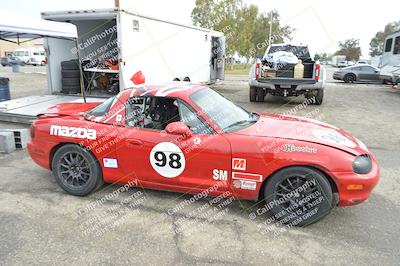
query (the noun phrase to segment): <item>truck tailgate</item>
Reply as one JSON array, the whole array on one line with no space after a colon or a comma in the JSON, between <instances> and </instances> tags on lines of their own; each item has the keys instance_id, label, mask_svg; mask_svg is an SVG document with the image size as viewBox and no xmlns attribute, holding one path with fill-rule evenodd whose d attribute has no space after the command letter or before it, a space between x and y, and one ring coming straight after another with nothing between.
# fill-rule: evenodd
<instances>
[{"instance_id":1,"label":"truck tailgate","mask_svg":"<svg viewBox=\"0 0 400 266\"><path fill-rule=\"evenodd\" d=\"M293 85L310 84L314 84L318 82L315 79L309 78L296 79L292 78L260 78L256 80L261 83L266 83L278 85Z\"/></svg>"}]
</instances>

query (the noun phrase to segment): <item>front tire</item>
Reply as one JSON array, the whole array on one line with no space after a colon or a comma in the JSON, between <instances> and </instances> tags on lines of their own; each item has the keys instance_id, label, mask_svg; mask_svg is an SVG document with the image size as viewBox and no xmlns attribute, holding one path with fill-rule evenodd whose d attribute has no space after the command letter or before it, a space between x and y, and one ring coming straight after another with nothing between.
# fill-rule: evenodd
<instances>
[{"instance_id":1,"label":"front tire","mask_svg":"<svg viewBox=\"0 0 400 266\"><path fill-rule=\"evenodd\" d=\"M266 206L271 206L270 209L275 218L285 224L296 226L303 226L311 224L322 219L329 213L333 206L333 193L329 182L325 176L319 171L311 168L299 166L285 168L279 171L269 178L264 190L264 197L266 202Z\"/></svg>"},{"instance_id":2,"label":"front tire","mask_svg":"<svg viewBox=\"0 0 400 266\"><path fill-rule=\"evenodd\" d=\"M55 153L52 160L52 170L58 185L68 193L75 196L85 196L87 195L103 184L103 180L101 168L96 158L88 151L76 145L68 144L59 148Z\"/></svg>"}]
</instances>

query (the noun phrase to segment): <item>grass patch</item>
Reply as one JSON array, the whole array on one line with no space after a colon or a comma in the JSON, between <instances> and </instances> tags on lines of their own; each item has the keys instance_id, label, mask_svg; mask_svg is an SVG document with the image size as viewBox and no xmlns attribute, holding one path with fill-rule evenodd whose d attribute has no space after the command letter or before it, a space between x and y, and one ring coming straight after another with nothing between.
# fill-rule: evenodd
<instances>
[{"instance_id":1,"label":"grass patch","mask_svg":"<svg viewBox=\"0 0 400 266\"><path fill-rule=\"evenodd\" d=\"M252 65L250 64L246 64L248 65L237 65L229 66L231 65L226 65L225 70L225 75L248 75L249 72Z\"/></svg>"}]
</instances>

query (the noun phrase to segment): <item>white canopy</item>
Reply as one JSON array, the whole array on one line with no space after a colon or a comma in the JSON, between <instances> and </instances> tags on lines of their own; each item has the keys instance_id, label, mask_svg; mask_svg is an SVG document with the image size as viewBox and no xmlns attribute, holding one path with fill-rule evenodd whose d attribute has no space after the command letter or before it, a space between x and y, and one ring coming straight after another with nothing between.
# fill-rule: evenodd
<instances>
[{"instance_id":1,"label":"white canopy","mask_svg":"<svg viewBox=\"0 0 400 266\"><path fill-rule=\"evenodd\" d=\"M0 40L2 40L19 43L21 42L20 39L29 39L45 37L65 38L70 39L77 39L77 29L75 25L69 23L49 21L41 19L36 19L24 16L4 9L0 9Z\"/></svg>"}]
</instances>

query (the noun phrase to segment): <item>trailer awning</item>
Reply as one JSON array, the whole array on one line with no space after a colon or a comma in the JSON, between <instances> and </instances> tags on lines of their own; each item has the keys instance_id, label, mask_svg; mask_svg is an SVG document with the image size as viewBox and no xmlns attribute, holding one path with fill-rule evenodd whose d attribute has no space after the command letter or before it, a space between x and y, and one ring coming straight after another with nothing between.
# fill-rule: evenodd
<instances>
[{"instance_id":1,"label":"trailer awning","mask_svg":"<svg viewBox=\"0 0 400 266\"><path fill-rule=\"evenodd\" d=\"M28 40L25 39L33 39L45 37L50 37L68 39L77 39L77 29L75 25L69 23L49 21L41 19L30 18L4 9L0 9L0 40L7 41L19 44Z\"/></svg>"}]
</instances>

